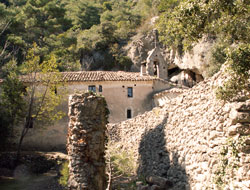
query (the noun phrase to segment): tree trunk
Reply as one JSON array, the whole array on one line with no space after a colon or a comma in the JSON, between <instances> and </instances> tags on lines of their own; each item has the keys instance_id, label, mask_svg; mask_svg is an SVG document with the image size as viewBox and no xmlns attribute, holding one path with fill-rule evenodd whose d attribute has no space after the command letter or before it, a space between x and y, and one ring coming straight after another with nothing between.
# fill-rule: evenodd
<instances>
[{"instance_id":1,"label":"tree trunk","mask_svg":"<svg viewBox=\"0 0 250 190\"><path fill-rule=\"evenodd\" d=\"M27 133L29 128L25 128L28 127L29 127L27 123L27 121L26 121L24 126L22 132L21 136L19 140L17 152L15 163L15 165L18 165L20 161L20 157L22 144L24 138Z\"/></svg>"}]
</instances>

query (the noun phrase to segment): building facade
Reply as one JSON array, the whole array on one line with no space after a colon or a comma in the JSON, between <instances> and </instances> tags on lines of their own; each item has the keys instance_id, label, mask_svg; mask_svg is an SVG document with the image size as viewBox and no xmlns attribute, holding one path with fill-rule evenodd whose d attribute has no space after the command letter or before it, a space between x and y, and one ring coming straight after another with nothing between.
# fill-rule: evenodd
<instances>
[{"instance_id":1,"label":"building facade","mask_svg":"<svg viewBox=\"0 0 250 190\"><path fill-rule=\"evenodd\" d=\"M104 96L106 100L110 112L109 119L109 123L115 123L129 119L152 109L154 105L153 96L156 93L171 88L171 85L166 81L159 78L141 73L120 71L116 72L110 71L84 71L80 72L61 72L64 83L63 87L58 88L56 92L64 96L59 109L66 113L64 117L51 126L40 128L36 128L36 126L30 130L24 140L23 147L28 150L47 150L45 151L61 150L65 149L68 124L68 95L75 93L82 93L88 91L93 91L100 95Z\"/></svg>"}]
</instances>

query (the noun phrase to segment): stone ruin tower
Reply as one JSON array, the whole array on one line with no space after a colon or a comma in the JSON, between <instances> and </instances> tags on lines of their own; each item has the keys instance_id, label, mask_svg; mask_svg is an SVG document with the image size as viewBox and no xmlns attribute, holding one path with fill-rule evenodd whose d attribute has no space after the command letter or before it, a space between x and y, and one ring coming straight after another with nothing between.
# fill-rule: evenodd
<instances>
[{"instance_id":1,"label":"stone ruin tower","mask_svg":"<svg viewBox=\"0 0 250 190\"><path fill-rule=\"evenodd\" d=\"M105 143L106 135L105 137L106 125L108 122L108 115L109 113L105 99L102 97L98 96L92 92L88 92L83 94L74 94L69 97L69 123L67 145L67 149L69 157L69 173L68 190L106 190L105 158L104 157L105 147Z\"/></svg>"}]
</instances>

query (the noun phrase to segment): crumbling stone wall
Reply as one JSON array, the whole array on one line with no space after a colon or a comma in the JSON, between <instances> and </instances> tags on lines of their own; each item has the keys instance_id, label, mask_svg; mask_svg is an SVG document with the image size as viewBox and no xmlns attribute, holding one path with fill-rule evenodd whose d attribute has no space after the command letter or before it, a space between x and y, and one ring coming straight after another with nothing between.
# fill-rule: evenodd
<instances>
[{"instance_id":1,"label":"crumbling stone wall","mask_svg":"<svg viewBox=\"0 0 250 190\"><path fill-rule=\"evenodd\" d=\"M220 85L225 79L221 74L214 75L214 77L200 83L188 91L171 100L162 108L158 107L142 115L126 121L110 126L109 131L111 135L112 142L125 150L129 150L134 152L134 156L138 163L138 175L155 175L164 177L174 183L174 190L181 190L190 189L194 190L217 189L238 189L245 190L250 189L250 118L250 99L239 102L225 103L216 99L214 90L216 86Z\"/></svg>"},{"instance_id":2,"label":"crumbling stone wall","mask_svg":"<svg viewBox=\"0 0 250 190\"><path fill-rule=\"evenodd\" d=\"M105 135L106 127L108 116L108 111L105 99L102 97L98 96L91 92L87 92L89 93L71 95L69 98L69 125L68 130L67 149L69 157L69 181L68 185L70 190L104 190L106 186L105 171L105 162L104 158L105 144Z\"/></svg>"}]
</instances>

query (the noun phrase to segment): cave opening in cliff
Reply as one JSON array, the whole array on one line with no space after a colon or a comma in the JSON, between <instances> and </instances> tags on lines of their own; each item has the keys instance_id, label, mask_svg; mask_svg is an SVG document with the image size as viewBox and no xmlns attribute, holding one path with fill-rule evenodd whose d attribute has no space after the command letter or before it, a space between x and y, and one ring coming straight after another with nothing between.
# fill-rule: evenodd
<instances>
[{"instance_id":1,"label":"cave opening in cliff","mask_svg":"<svg viewBox=\"0 0 250 190\"><path fill-rule=\"evenodd\" d=\"M182 70L178 67L175 67L171 69L168 69L168 75L170 78L174 75L178 75L181 71Z\"/></svg>"},{"instance_id":2,"label":"cave opening in cliff","mask_svg":"<svg viewBox=\"0 0 250 190\"><path fill-rule=\"evenodd\" d=\"M188 74L192 79L194 81L197 83L204 80L203 76L197 72L196 72L192 70L187 69L186 71Z\"/></svg>"},{"instance_id":3,"label":"cave opening in cliff","mask_svg":"<svg viewBox=\"0 0 250 190\"><path fill-rule=\"evenodd\" d=\"M188 69L180 69L179 67L175 67L173 68L168 70L168 74L170 81L174 82L174 83L183 85L188 87L192 87L199 82L204 80L203 76L202 75L198 73L199 72L194 70Z\"/></svg>"},{"instance_id":4,"label":"cave opening in cliff","mask_svg":"<svg viewBox=\"0 0 250 190\"><path fill-rule=\"evenodd\" d=\"M196 81L196 73L191 70L188 69L184 71L190 76L193 81Z\"/></svg>"}]
</instances>

